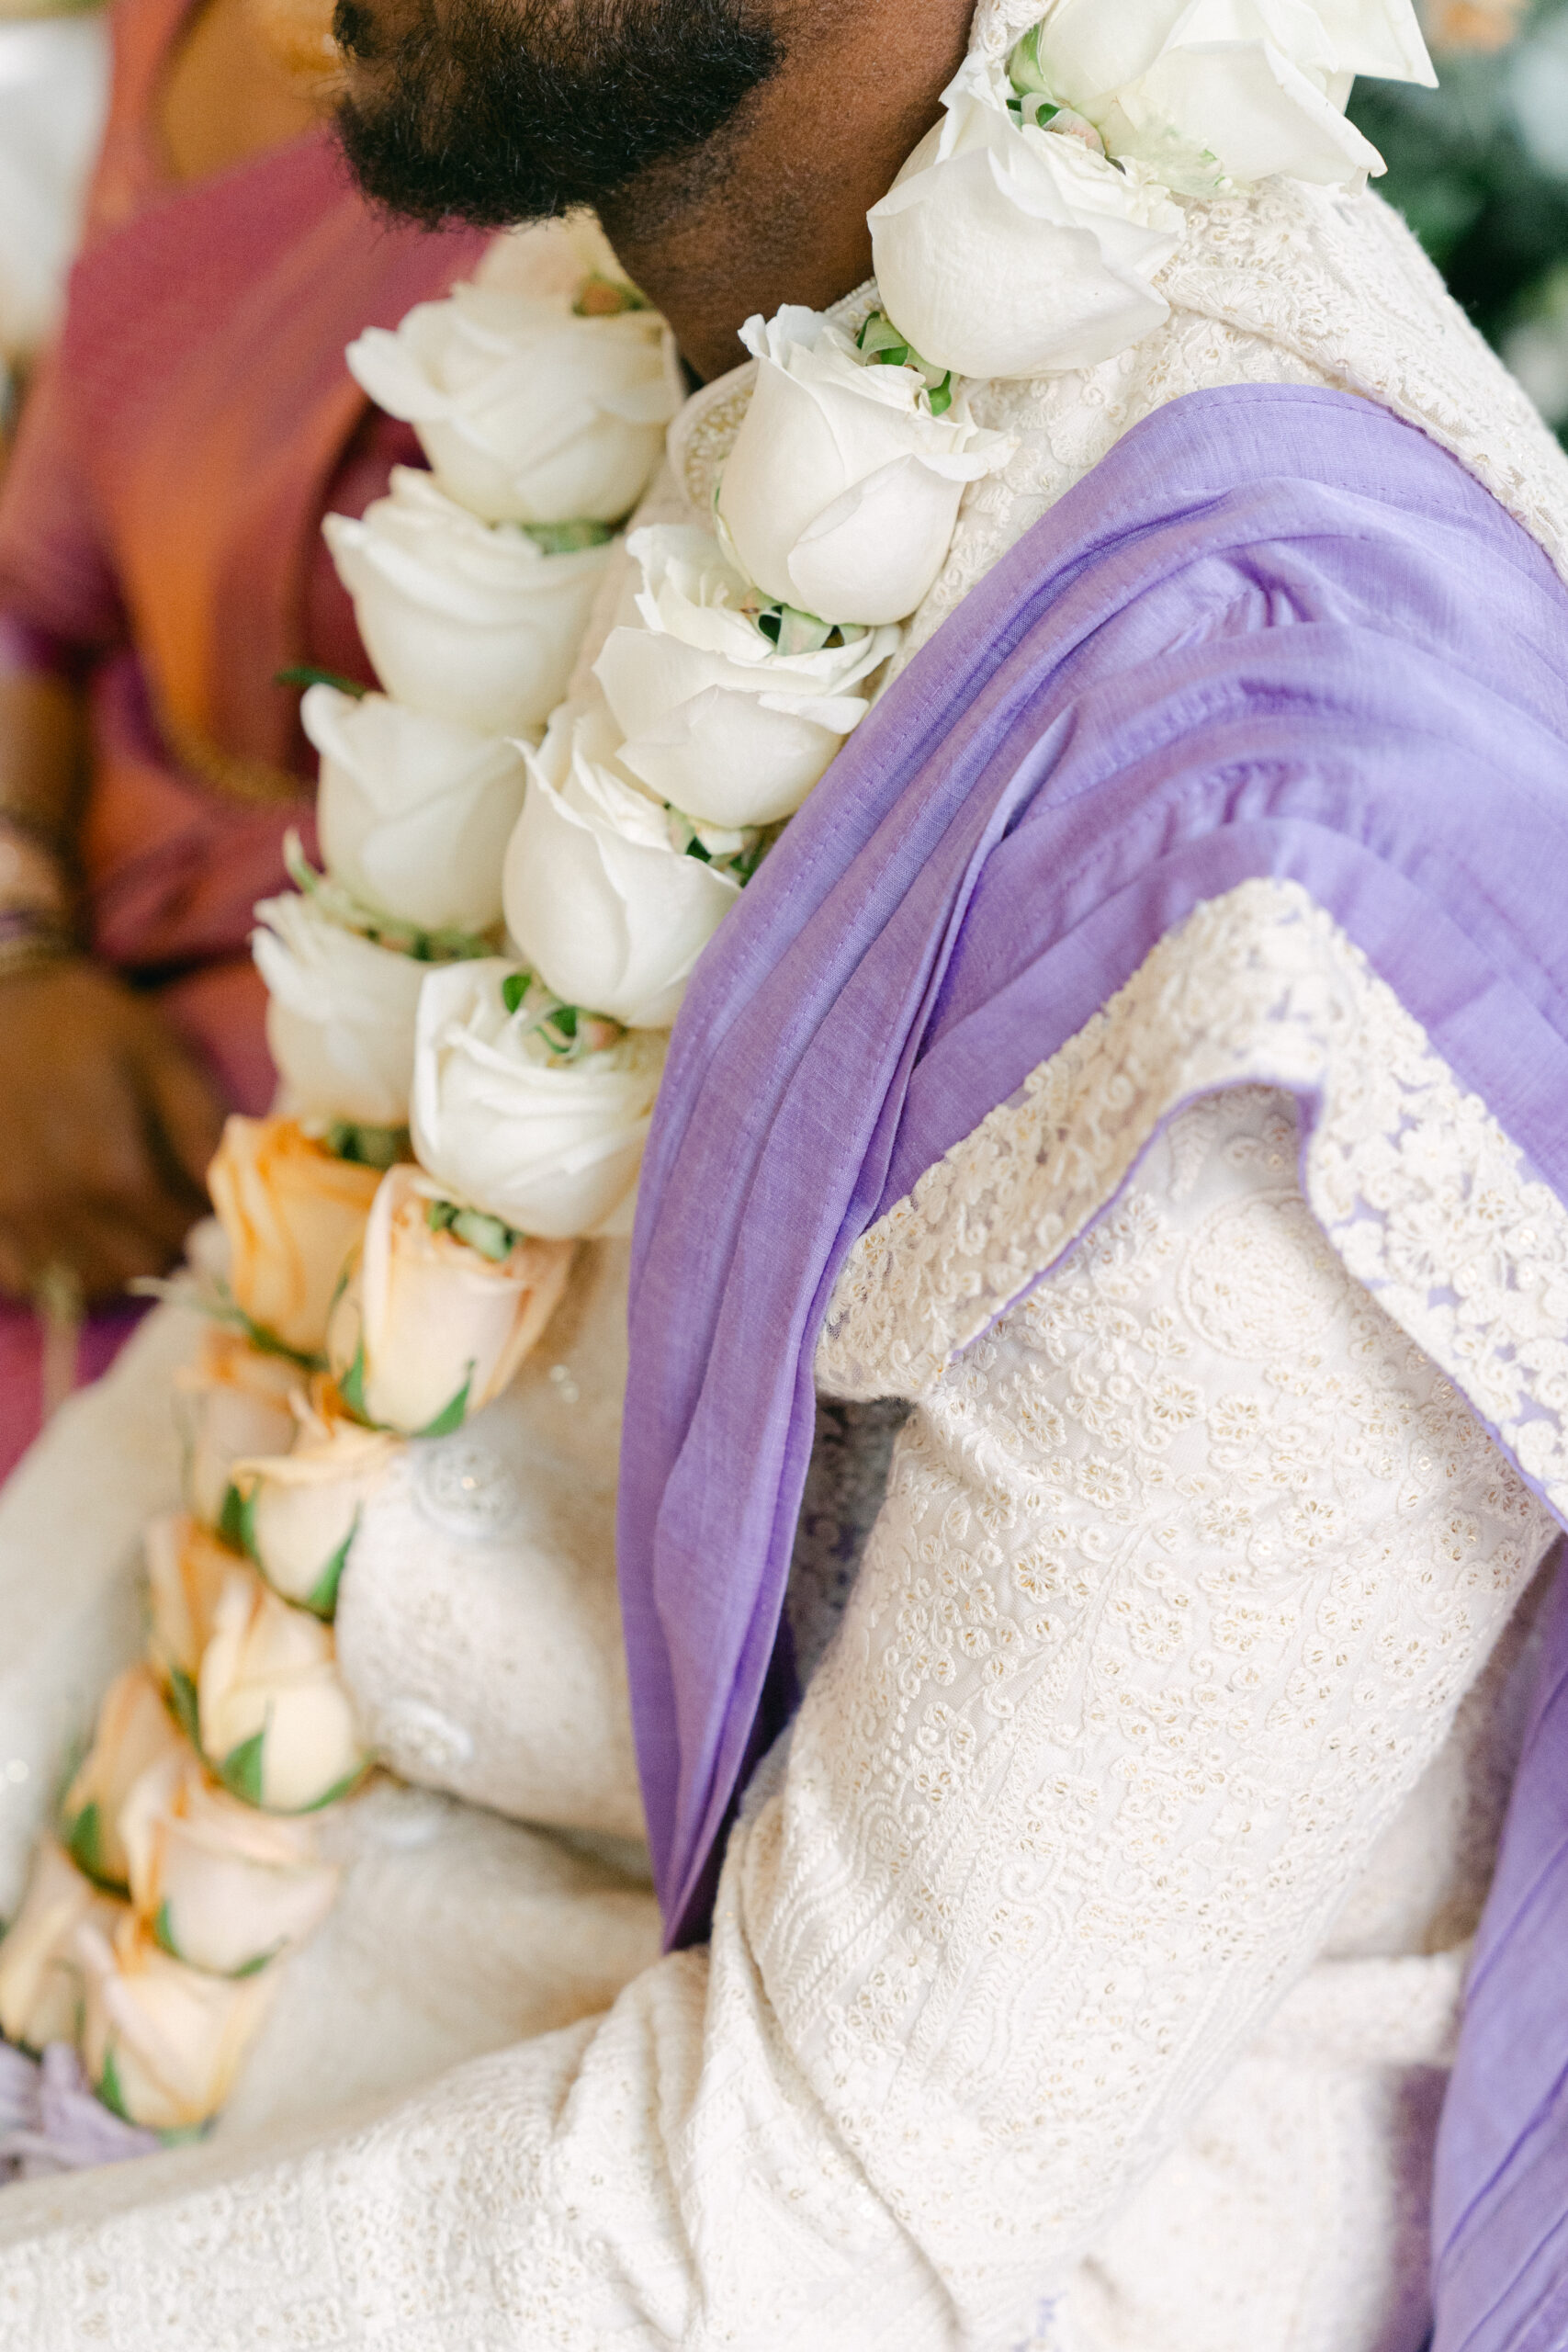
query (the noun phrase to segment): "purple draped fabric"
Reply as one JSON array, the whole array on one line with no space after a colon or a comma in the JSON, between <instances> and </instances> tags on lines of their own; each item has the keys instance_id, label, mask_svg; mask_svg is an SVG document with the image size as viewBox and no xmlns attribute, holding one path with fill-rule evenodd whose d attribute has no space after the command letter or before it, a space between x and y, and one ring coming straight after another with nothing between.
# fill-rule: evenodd
<instances>
[{"instance_id":1,"label":"purple draped fabric","mask_svg":"<svg viewBox=\"0 0 1568 2352\"><path fill-rule=\"evenodd\" d=\"M1199 392L1163 408L1131 432L965 599L852 739L700 963L677 1028L641 1182L631 1304L631 1371L622 1463L619 1566L639 1759L660 1892L674 1943L702 1935L736 1792L793 1702L781 1604L813 1428L811 1355L838 1270L860 1232L1088 1021L1192 907L1259 875L1295 880L1325 907L1561 1198L1568 1193L1568 594L1538 546L1456 462L1418 432L1357 397L1282 387ZM1476 2352L1517 2340L1484 2333L1450 2339ZM1493 1962L1499 2000L1513 1965L1506 1944Z\"/></svg>"}]
</instances>

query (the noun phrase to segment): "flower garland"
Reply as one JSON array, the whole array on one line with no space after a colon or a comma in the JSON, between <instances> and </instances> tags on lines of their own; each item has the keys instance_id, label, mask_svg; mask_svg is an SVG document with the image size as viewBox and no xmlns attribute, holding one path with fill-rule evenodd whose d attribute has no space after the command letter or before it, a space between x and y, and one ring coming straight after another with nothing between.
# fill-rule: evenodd
<instances>
[{"instance_id":1,"label":"flower garland","mask_svg":"<svg viewBox=\"0 0 1568 2352\"><path fill-rule=\"evenodd\" d=\"M182 1386L186 1511L148 1532L148 1657L114 1684L0 1956L0 2032L24 2049L73 2041L100 2098L128 2121L167 2132L214 2114L264 2017L277 1960L314 1929L336 1891L311 1826L370 1766L334 1657L331 1621L367 1503L399 1445L447 1433L502 1393L550 1320L579 1238L626 1233L671 1026L701 950L855 726L947 554L966 486L1007 465L1016 444L975 421L965 380L1095 366L1168 315L1155 280L1184 232L1185 209L1279 172L1352 187L1382 163L1342 114L1353 73L1432 79L1409 0L1192 0L1180 13L1059 0L999 62L974 53L942 96L942 117L871 214L877 301L856 333L797 306L746 322L755 388L718 479L712 526L649 526L624 542L636 575L580 694L562 699L623 525L646 492L682 394L670 337L599 244L557 227L516 241L528 282L468 285L351 346L349 367L382 409L414 424L431 472L395 471L388 497L324 528L384 693L311 683L301 713L320 756L320 876L296 855L297 893L263 902L255 941L282 1090L275 1117L231 1120L210 1181L227 1253L205 1290L217 1319Z\"/></svg>"}]
</instances>

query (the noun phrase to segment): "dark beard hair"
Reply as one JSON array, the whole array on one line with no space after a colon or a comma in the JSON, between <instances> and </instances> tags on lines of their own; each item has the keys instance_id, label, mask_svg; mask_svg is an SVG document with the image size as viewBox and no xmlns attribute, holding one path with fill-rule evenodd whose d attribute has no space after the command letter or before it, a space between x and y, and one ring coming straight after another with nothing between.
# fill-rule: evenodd
<instances>
[{"instance_id":1,"label":"dark beard hair","mask_svg":"<svg viewBox=\"0 0 1568 2352\"><path fill-rule=\"evenodd\" d=\"M748 96L775 72L783 52L756 0L418 0L412 21L384 39L365 0L337 0L333 31L344 49L371 70L372 89L341 102L336 130L348 164L366 193L383 207L432 227L456 221L497 228L606 202L639 181L660 212L693 200L722 167L725 131Z\"/></svg>"}]
</instances>

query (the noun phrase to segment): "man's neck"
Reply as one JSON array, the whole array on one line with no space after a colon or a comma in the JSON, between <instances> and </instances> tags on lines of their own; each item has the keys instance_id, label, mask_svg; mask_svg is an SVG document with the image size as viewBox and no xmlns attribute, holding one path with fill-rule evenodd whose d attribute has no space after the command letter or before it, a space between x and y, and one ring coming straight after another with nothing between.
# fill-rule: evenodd
<instances>
[{"instance_id":1,"label":"man's neck","mask_svg":"<svg viewBox=\"0 0 1568 2352\"><path fill-rule=\"evenodd\" d=\"M604 209L604 227L629 275L669 321L687 363L705 380L723 374L744 358L737 330L753 311L769 317L784 302L825 309L871 274L871 243L865 217L939 113L939 96L964 54L975 0L794 0L780 15L785 58L773 77L747 101L705 168L674 165Z\"/></svg>"}]
</instances>

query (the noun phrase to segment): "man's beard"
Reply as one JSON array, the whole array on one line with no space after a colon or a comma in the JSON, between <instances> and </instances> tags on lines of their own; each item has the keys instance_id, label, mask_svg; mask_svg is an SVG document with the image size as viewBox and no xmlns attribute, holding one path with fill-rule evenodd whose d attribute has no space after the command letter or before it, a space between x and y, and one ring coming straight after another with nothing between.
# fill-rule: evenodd
<instances>
[{"instance_id":1,"label":"man's beard","mask_svg":"<svg viewBox=\"0 0 1568 2352\"><path fill-rule=\"evenodd\" d=\"M639 181L660 210L689 201L712 176L724 143L715 139L781 62L781 45L764 20L768 0L412 0L412 19L385 34L366 0L337 0L334 32L370 85L341 104L337 130L347 161L367 194L391 209L432 225L457 220L495 228L607 201Z\"/></svg>"}]
</instances>

